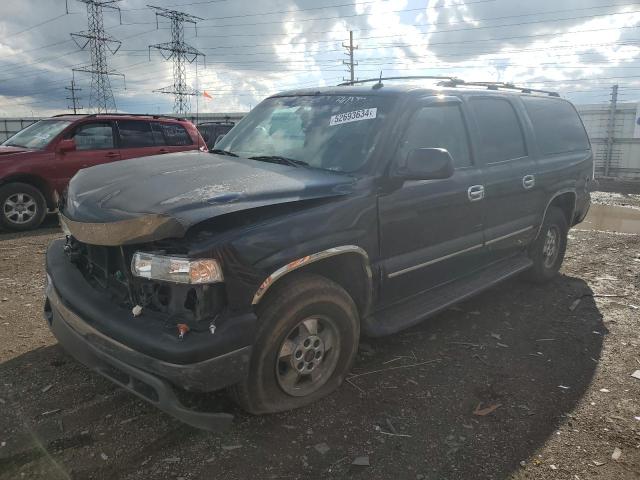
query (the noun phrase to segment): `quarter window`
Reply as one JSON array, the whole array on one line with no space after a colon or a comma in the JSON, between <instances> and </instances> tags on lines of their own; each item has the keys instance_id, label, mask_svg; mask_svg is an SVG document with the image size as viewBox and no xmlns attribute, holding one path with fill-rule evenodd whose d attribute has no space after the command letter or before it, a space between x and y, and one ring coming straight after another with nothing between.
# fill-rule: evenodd
<instances>
[{"instance_id":1,"label":"quarter window","mask_svg":"<svg viewBox=\"0 0 640 480\"><path fill-rule=\"evenodd\" d=\"M119 121L118 126L121 142L121 148L135 148L150 147L155 145L155 140L152 132L150 123L143 121Z\"/></svg>"},{"instance_id":2,"label":"quarter window","mask_svg":"<svg viewBox=\"0 0 640 480\"><path fill-rule=\"evenodd\" d=\"M469 148L468 135L459 105L441 105L421 108L412 116L403 141L399 149L399 162L404 163L412 150L420 148L442 148L447 150L452 156L455 168L469 167L472 163Z\"/></svg>"},{"instance_id":3,"label":"quarter window","mask_svg":"<svg viewBox=\"0 0 640 480\"><path fill-rule=\"evenodd\" d=\"M473 98L470 103L477 122L480 139L479 152L485 163L494 163L523 157L527 155L522 129L514 108L508 100L497 98Z\"/></svg>"},{"instance_id":4,"label":"quarter window","mask_svg":"<svg viewBox=\"0 0 640 480\"><path fill-rule=\"evenodd\" d=\"M113 133L111 124L106 122L101 123L91 123L80 125L75 131L73 138L75 142L77 150L84 150L107 149L114 148Z\"/></svg>"},{"instance_id":5,"label":"quarter window","mask_svg":"<svg viewBox=\"0 0 640 480\"><path fill-rule=\"evenodd\" d=\"M167 145L174 146L183 146L190 145L193 143L191 138L186 130L182 125L176 124L165 123L161 123L160 125L163 131L166 141Z\"/></svg>"},{"instance_id":6,"label":"quarter window","mask_svg":"<svg viewBox=\"0 0 640 480\"><path fill-rule=\"evenodd\" d=\"M544 155L586 150L590 148L586 133L577 113L570 103L561 100L531 97L522 97L528 115L531 120L540 150Z\"/></svg>"}]
</instances>

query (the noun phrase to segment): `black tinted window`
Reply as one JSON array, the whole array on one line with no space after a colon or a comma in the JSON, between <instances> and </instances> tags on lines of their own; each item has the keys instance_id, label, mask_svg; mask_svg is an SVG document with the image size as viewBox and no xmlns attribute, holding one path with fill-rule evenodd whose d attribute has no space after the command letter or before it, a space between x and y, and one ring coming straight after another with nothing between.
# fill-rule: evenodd
<instances>
[{"instance_id":1,"label":"black tinted window","mask_svg":"<svg viewBox=\"0 0 640 480\"><path fill-rule=\"evenodd\" d=\"M105 149L114 148L112 127L110 123L104 122L102 123L91 123L80 125L75 131L73 136L77 150L82 150Z\"/></svg>"},{"instance_id":2,"label":"black tinted window","mask_svg":"<svg viewBox=\"0 0 640 480\"><path fill-rule=\"evenodd\" d=\"M163 131L167 144L173 146L181 146L190 145L193 143L187 131L183 126L178 124L174 124L162 123L160 125Z\"/></svg>"},{"instance_id":3,"label":"black tinted window","mask_svg":"<svg viewBox=\"0 0 640 480\"><path fill-rule=\"evenodd\" d=\"M449 151L453 159L455 167L463 167L472 165L469 149L467 132L460 109L457 105L428 106L419 110L412 117L404 139L400 146L399 161L404 162L411 151L418 148L443 148Z\"/></svg>"},{"instance_id":4,"label":"black tinted window","mask_svg":"<svg viewBox=\"0 0 640 480\"><path fill-rule=\"evenodd\" d=\"M493 98L475 98L470 101L476 119L480 138L479 152L486 163L498 162L527 156L522 130L514 108L507 99Z\"/></svg>"},{"instance_id":5,"label":"black tinted window","mask_svg":"<svg viewBox=\"0 0 640 480\"><path fill-rule=\"evenodd\" d=\"M522 99L533 126L540 149L543 154L550 154L584 150L588 149L589 145L586 133L576 111L568 102L550 99L530 97L523 97Z\"/></svg>"},{"instance_id":6,"label":"black tinted window","mask_svg":"<svg viewBox=\"0 0 640 480\"><path fill-rule=\"evenodd\" d=\"M118 126L121 142L121 148L137 148L154 146L155 142L150 123L143 121L119 121Z\"/></svg>"},{"instance_id":7,"label":"black tinted window","mask_svg":"<svg viewBox=\"0 0 640 480\"><path fill-rule=\"evenodd\" d=\"M164 138L164 136L162 130L162 126L158 123L152 123L151 126L155 145L159 145L160 146L165 145L167 144Z\"/></svg>"}]
</instances>

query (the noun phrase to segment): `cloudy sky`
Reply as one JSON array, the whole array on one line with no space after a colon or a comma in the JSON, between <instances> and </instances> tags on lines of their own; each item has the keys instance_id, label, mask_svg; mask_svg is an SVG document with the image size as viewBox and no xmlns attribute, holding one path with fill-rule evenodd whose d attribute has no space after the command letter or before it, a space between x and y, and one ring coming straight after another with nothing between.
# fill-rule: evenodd
<instances>
[{"instance_id":1,"label":"cloudy sky","mask_svg":"<svg viewBox=\"0 0 640 480\"><path fill-rule=\"evenodd\" d=\"M349 30L354 31L358 78L401 75L450 75L469 80L505 81L559 92L577 103L606 103L613 83L620 85L620 101L640 101L640 3L636 0L539 0L533 3L510 0L390 0L380 1L318 0L263 0L251 2L235 0L120 0L121 13L104 10L104 25L109 34L122 42L119 52L108 56L109 67L126 75L126 89L121 77L110 78L119 111L166 114L172 110L173 97L152 91L172 84L172 65L153 50L149 61L148 45L171 41L168 21L160 19L159 26L147 3L186 12L201 17L196 32L192 25L185 26L185 40L207 56L188 66L188 84L199 90L205 90L214 98L197 101L200 112L245 111L271 93L290 88L337 84L347 75L343 42L348 42ZM69 34L87 29L86 5L76 0L68 0L68 15L64 0L4 0L0 22L0 116L47 115L67 111L66 89L72 77L72 68L89 64L89 54L80 50ZM90 75L75 73L82 104L88 105L90 89Z\"/></svg>"}]
</instances>

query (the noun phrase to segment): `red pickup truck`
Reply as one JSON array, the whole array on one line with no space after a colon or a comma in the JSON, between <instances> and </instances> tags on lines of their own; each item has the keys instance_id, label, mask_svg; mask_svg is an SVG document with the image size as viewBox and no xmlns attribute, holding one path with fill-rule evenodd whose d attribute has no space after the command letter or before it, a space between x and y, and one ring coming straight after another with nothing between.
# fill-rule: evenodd
<instances>
[{"instance_id":1,"label":"red pickup truck","mask_svg":"<svg viewBox=\"0 0 640 480\"><path fill-rule=\"evenodd\" d=\"M61 193L78 170L100 164L139 157L191 150L206 149L205 142L194 125L186 120L174 117L126 114L93 114L89 115L60 115L34 123L16 134L0 145L0 228L16 231L33 229L40 225L48 210L56 209L55 192Z\"/></svg>"}]
</instances>

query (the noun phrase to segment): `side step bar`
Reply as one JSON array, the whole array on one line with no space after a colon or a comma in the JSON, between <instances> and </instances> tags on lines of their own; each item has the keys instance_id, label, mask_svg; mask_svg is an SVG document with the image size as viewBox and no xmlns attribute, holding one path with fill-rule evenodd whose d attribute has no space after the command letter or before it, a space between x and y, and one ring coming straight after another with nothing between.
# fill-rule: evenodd
<instances>
[{"instance_id":1,"label":"side step bar","mask_svg":"<svg viewBox=\"0 0 640 480\"><path fill-rule=\"evenodd\" d=\"M362 320L362 330L365 335L373 337L379 337L395 333L415 325L427 318L494 285L531 267L533 262L527 257L520 255L500 262L472 275L427 291L397 305L378 311Z\"/></svg>"}]
</instances>

